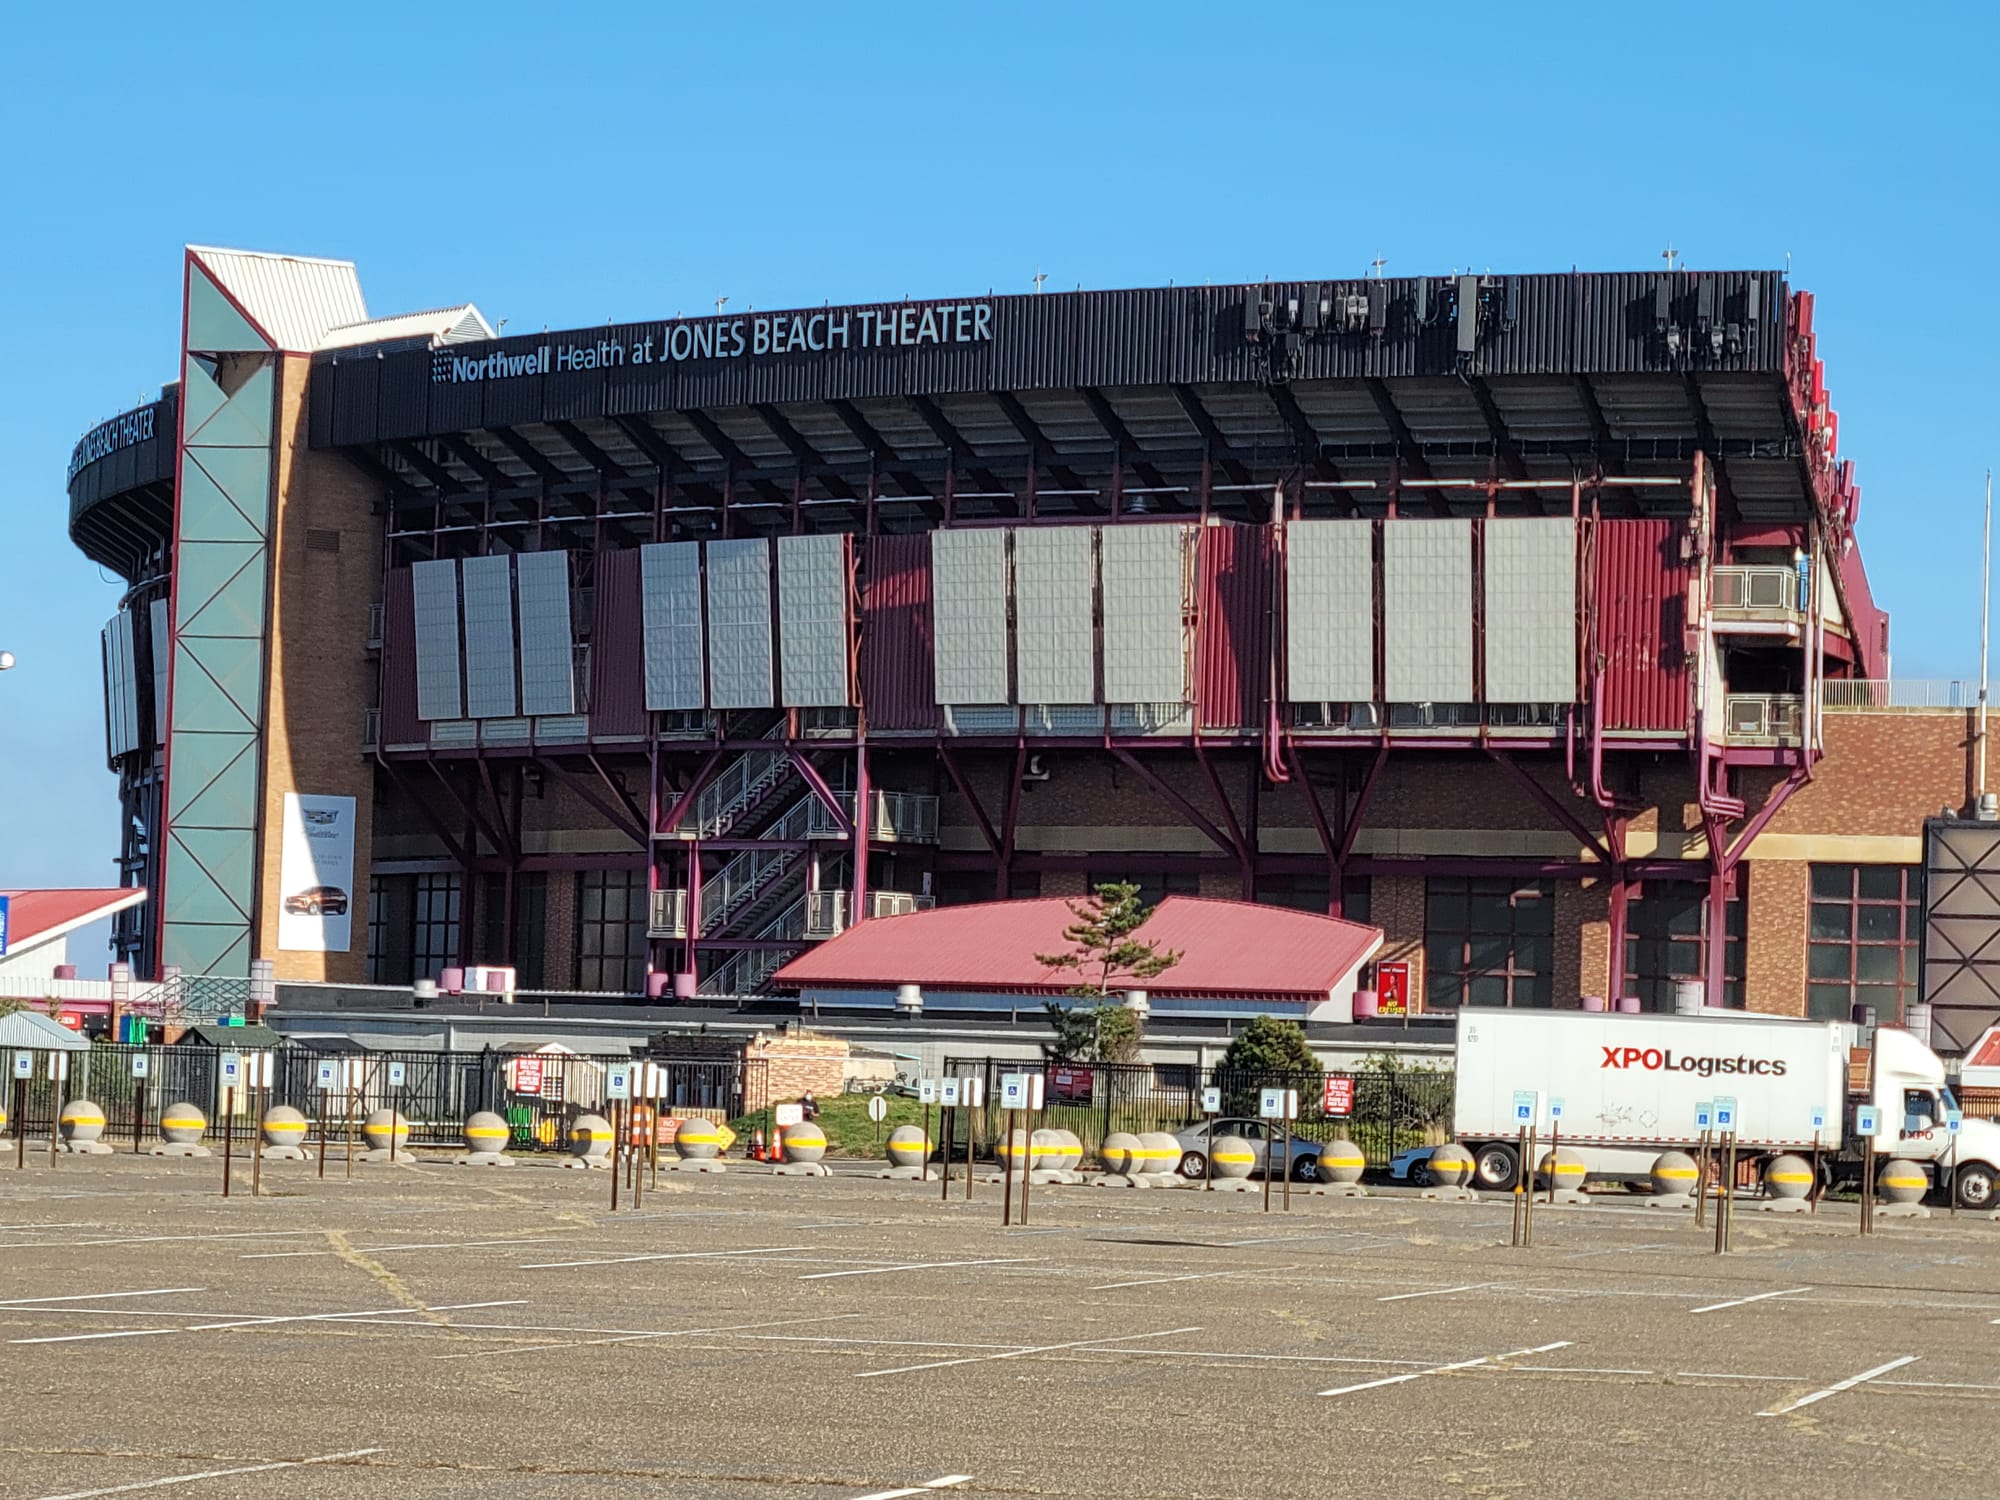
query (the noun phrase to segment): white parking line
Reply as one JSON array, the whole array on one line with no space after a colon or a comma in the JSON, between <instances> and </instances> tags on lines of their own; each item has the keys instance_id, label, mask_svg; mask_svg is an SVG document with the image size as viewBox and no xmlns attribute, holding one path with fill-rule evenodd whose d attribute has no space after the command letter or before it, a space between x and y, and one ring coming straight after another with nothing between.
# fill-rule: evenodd
<instances>
[{"instance_id":1,"label":"white parking line","mask_svg":"<svg viewBox=\"0 0 2000 1500\"><path fill-rule=\"evenodd\" d=\"M126 1330L28 1338L9 1340L9 1344L30 1345L93 1341L174 1333L216 1331L290 1323L342 1321L361 1318L382 1318L415 1313L437 1313L491 1307L526 1305L523 1299L417 1308L401 1307L338 1313L258 1316L177 1328Z\"/></svg>"},{"instance_id":2,"label":"white parking line","mask_svg":"<svg viewBox=\"0 0 2000 1500\"><path fill-rule=\"evenodd\" d=\"M1768 1292L1691 1309L1689 1315L1699 1315L1781 1297L1789 1296L1811 1291L1812 1287L1802 1286L1789 1289Z\"/></svg>"},{"instance_id":3,"label":"white parking line","mask_svg":"<svg viewBox=\"0 0 2000 1500\"><path fill-rule=\"evenodd\" d=\"M1340 1388L1319 1392L1320 1397L1334 1397L1399 1384L1433 1375L1497 1364L1501 1362L1572 1346L1572 1341L1557 1341L1545 1345L1441 1365Z\"/></svg>"},{"instance_id":4,"label":"white parking line","mask_svg":"<svg viewBox=\"0 0 2000 1500\"><path fill-rule=\"evenodd\" d=\"M282 1461L209 1471L44 1497L43 1500L94 1500L99 1497L190 1483L209 1479L289 1469L305 1466L331 1463L365 1457L381 1452L380 1448L366 1448L290 1461Z\"/></svg>"},{"instance_id":5,"label":"white parking line","mask_svg":"<svg viewBox=\"0 0 2000 1500\"><path fill-rule=\"evenodd\" d=\"M855 1500L902 1500L907 1497L959 1486L969 1482L972 1476L964 1475L947 1475L918 1486L872 1492L855 1498Z\"/></svg>"},{"instance_id":6,"label":"white parking line","mask_svg":"<svg viewBox=\"0 0 2000 1500\"><path fill-rule=\"evenodd\" d=\"M1090 1291L1096 1291L1148 1286L1204 1279L1218 1279L1253 1273L1232 1270L1133 1280L1090 1287Z\"/></svg>"},{"instance_id":7,"label":"white parking line","mask_svg":"<svg viewBox=\"0 0 2000 1500\"><path fill-rule=\"evenodd\" d=\"M1083 1349L1095 1345L1122 1343L1200 1331L1199 1324L1132 1336L1096 1338L1049 1345L1013 1349L1002 1353L976 1356L859 1373L853 1378L873 1378L992 1361L997 1361L1071 1349Z\"/></svg>"},{"instance_id":8,"label":"white parking line","mask_svg":"<svg viewBox=\"0 0 2000 1500\"><path fill-rule=\"evenodd\" d=\"M533 1352L722 1333L858 1318L862 1314L840 1314L688 1329L627 1333L581 1340L571 1340L525 1345L509 1343L498 1349L440 1355L434 1357L446 1360L473 1359L509 1356Z\"/></svg>"},{"instance_id":9,"label":"white parking line","mask_svg":"<svg viewBox=\"0 0 2000 1500\"><path fill-rule=\"evenodd\" d=\"M519 1269L544 1269L588 1267L672 1260L746 1257L809 1252L818 1248L807 1246L787 1246L728 1251L703 1251L644 1254L620 1257L522 1265Z\"/></svg>"},{"instance_id":10,"label":"white parking line","mask_svg":"<svg viewBox=\"0 0 2000 1500\"><path fill-rule=\"evenodd\" d=\"M1489 1282L1434 1289L1379 1297L1374 1300L1383 1303L1424 1298L1498 1287L1501 1283Z\"/></svg>"},{"instance_id":11,"label":"white parking line","mask_svg":"<svg viewBox=\"0 0 2000 1500\"><path fill-rule=\"evenodd\" d=\"M831 1279L845 1277L891 1274L938 1269L1030 1263L1045 1260L1047 1257L1026 1257L1022 1258L1002 1258L932 1263L917 1263L882 1266L866 1269L814 1273L800 1276L799 1280Z\"/></svg>"},{"instance_id":12,"label":"white parking line","mask_svg":"<svg viewBox=\"0 0 2000 1500\"><path fill-rule=\"evenodd\" d=\"M68 1249L117 1245L230 1240L246 1238L275 1238L298 1237L318 1232L301 1230L297 1231L252 1231L208 1234L172 1235L22 1242L18 1241L0 1241L0 1251L28 1248L57 1248Z\"/></svg>"},{"instance_id":13,"label":"white parking line","mask_svg":"<svg viewBox=\"0 0 2000 1500\"><path fill-rule=\"evenodd\" d=\"M412 1243L355 1247L355 1253L372 1254L394 1252L502 1246L522 1248L539 1248L564 1242L561 1237L532 1238L512 1237L491 1240ZM310 1250L312 1251L261 1252L242 1255L241 1259L300 1258L331 1256L340 1253L332 1250Z\"/></svg>"},{"instance_id":14,"label":"white parking line","mask_svg":"<svg viewBox=\"0 0 2000 1500\"><path fill-rule=\"evenodd\" d=\"M12 1299L0 1303L0 1309L18 1307L27 1304L62 1303L144 1297L199 1292L207 1289L200 1287L175 1287L166 1288Z\"/></svg>"},{"instance_id":15,"label":"white parking line","mask_svg":"<svg viewBox=\"0 0 2000 1500\"><path fill-rule=\"evenodd\" d=\"M1795 1411L1837 1394L1854 1388L1879 1376L1917 1361L1921 1356L1902 1356L1877 1367L1846 1379L1783 1406L1760 1412L1759 1416L1775 1416Z\"/></svg>"}]
</instances>

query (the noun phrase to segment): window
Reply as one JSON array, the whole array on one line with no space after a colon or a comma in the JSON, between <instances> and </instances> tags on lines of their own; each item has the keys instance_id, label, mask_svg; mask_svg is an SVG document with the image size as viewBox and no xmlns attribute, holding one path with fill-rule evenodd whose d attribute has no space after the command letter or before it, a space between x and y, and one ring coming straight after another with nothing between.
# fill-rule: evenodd
<instances>
[{"instance_id":1,"label":"window","mask_svg":"<svg viewBox=\"0 0 2000 1500\"><path fill-rule=\"evenodd\" d=\"M1427 1010L1448 1011L1463 1006L1551 1006L1552 1000L1554 889L1550 881L1436 877L1426 881L1425 1000Z\"/></svg>"},{"instance_id":2,"label":"window","mask_svg":"<svg viewBox=\"0 0 2000 1500\"><path fill-rule=\"evenodd\" d=\"M515 968L517 988L529 991L543 987L547 912L547 874L540 872L523 872L515 876L515 915L511 948L503 940L505 912L505 877L497 875L484 876L481 889L479 961L491 963L509 962Z\"/></svg>"},{"instance_id":3,"label":"window","mask_svg":"<svg viewBox=\"0 0 2000 1500\"><path fill-rule=\"evenodd\" d=\"M1676 981L1706 979L1705 887L1695 883L1649 881L1627 906L1623 994L1637 996L1646 1011L1671 1012ZM1747 923L1747 866L1738 867L1738 893L1726 902L1723 1005L1744 1008L1744 958Z\"/></svg>"},{"instance_id":4,"label":"window","mask_svg":"<svg viewBox=\"0 0 2000 1500\"><path fill-rule=\"evenodd\" d=\"M1259 883L1257 900L1261 903L1324 914L1328 914L1330 879L1325 875L1280 875L1264 877ZM1369 876L1347 876L1342 881L1342 919L1365 924L1370 922L1371 900L1371 881Z\"/></svg>"},{"instance_id":5,"label":"window","mask_svg":"<svg viewBox=\"0 0 2000 1500\"><path fill-rule=\"evenodd\" d=\"M382 877L371 876L369 884L369 902L366 959L367 978L372 983L381 983L387 980L388 893Z\"/></svg>"},{"instance_id":6,"label":"window","mask_svg":"<svg viewBox=\"0 0 2000 1500\"><path fill-rule=\"evenodd\" d=\"M1807 1014L1814 1018L1847 1020L1854 1005L1872 1005L1881 1024L1898 1024L1906 1004L1916 999L1919 947L1922 923L1920 866L1816 865L1811 866L1811 901L1808 932Z\"/></svg>"},{"instance_id":7,"label":"window","mask_svg":"<svg viewBox=\"0 0 2000 1500\"><path fill-rule=\"evenodd\" d=\"M434 873L418 875L415 882L412 949L414 974L418 977L436 978L444 967L457 964L459 951L462 889L458 873Z\"/></svg>"},{"instance_id":8,"label":"window","mask_svg":"<svg viewBox=\"0 0 2000 1500\"><path fill-rule=\"evenodd\" d=\"M578 931L578 988L591 991L637 994L643 989L646 954L647 910L647 876L644 870L585 871L579 878Z\"/></svg>"}]
</instances>

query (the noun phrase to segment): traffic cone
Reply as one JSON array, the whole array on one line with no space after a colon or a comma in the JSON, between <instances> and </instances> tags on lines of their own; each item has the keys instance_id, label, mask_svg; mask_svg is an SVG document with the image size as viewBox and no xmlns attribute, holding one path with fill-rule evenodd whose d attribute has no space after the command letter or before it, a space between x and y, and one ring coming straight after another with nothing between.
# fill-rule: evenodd
<instances>
[{"instance_id":1,"label":"traffic cone","mask_svg":"<svg viewBox=\"0 0 2000 1500\"><path fill-rule=\"evenodd\" d=\"M765 1160L765 1149L763 1132L760 1128L753 1131L749 1154L751 1160L760 1162Z\"/></svg>"}]
</instances>

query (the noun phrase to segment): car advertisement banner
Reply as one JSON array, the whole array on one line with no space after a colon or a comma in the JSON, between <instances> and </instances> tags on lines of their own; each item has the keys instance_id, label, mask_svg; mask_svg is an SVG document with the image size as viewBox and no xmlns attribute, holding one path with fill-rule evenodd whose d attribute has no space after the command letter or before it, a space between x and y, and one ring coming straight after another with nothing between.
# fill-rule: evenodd
<instances>
[{"instance_id":1,"label":"car advertisement banner","mask_svg":"<svg viewBox=\"0 0 2000 1500\"><path fill-rule=\"evenodd\" d=\"M354 893L354 845L355 799L350 797L285 794L277 947L285 951L350 952Z\"/></svg>"}]
</instances>

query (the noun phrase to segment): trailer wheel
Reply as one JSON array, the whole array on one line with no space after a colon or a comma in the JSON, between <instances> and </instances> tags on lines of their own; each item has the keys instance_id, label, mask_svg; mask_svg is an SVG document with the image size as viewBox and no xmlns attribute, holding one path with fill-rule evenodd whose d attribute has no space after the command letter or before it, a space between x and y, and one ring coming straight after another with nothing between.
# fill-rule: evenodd
<instances>
[{"instance_id":1,"label":"trailer wheel","mask_svg":"<svg viewBox=\"0 0 2000 1500\"><path fill-rule=\"evenodd\" d=\"M1969 1210L1986 1210L1993 1207L1996 1194L1996 1176L1993 1168L1980 1162L1962 1164L1957 1170L1955 1184L1958 1205Z\"/></svg>"},{"instance_id":2,"label":"trailer wheel","mask_svg":"<svg viewBox=\"0 0 2000 1500\"><path fill-rule=\"evenodd\" d=\"M1519 1169L1518 1159L1514 1148L1500 1143L1491 1143L1477 1148L1474 1158L1474 1176L1481 1187L1491 1191L1503 1191L1511 1189L1515 1184Z\"/></svg>"}]
</instances>

